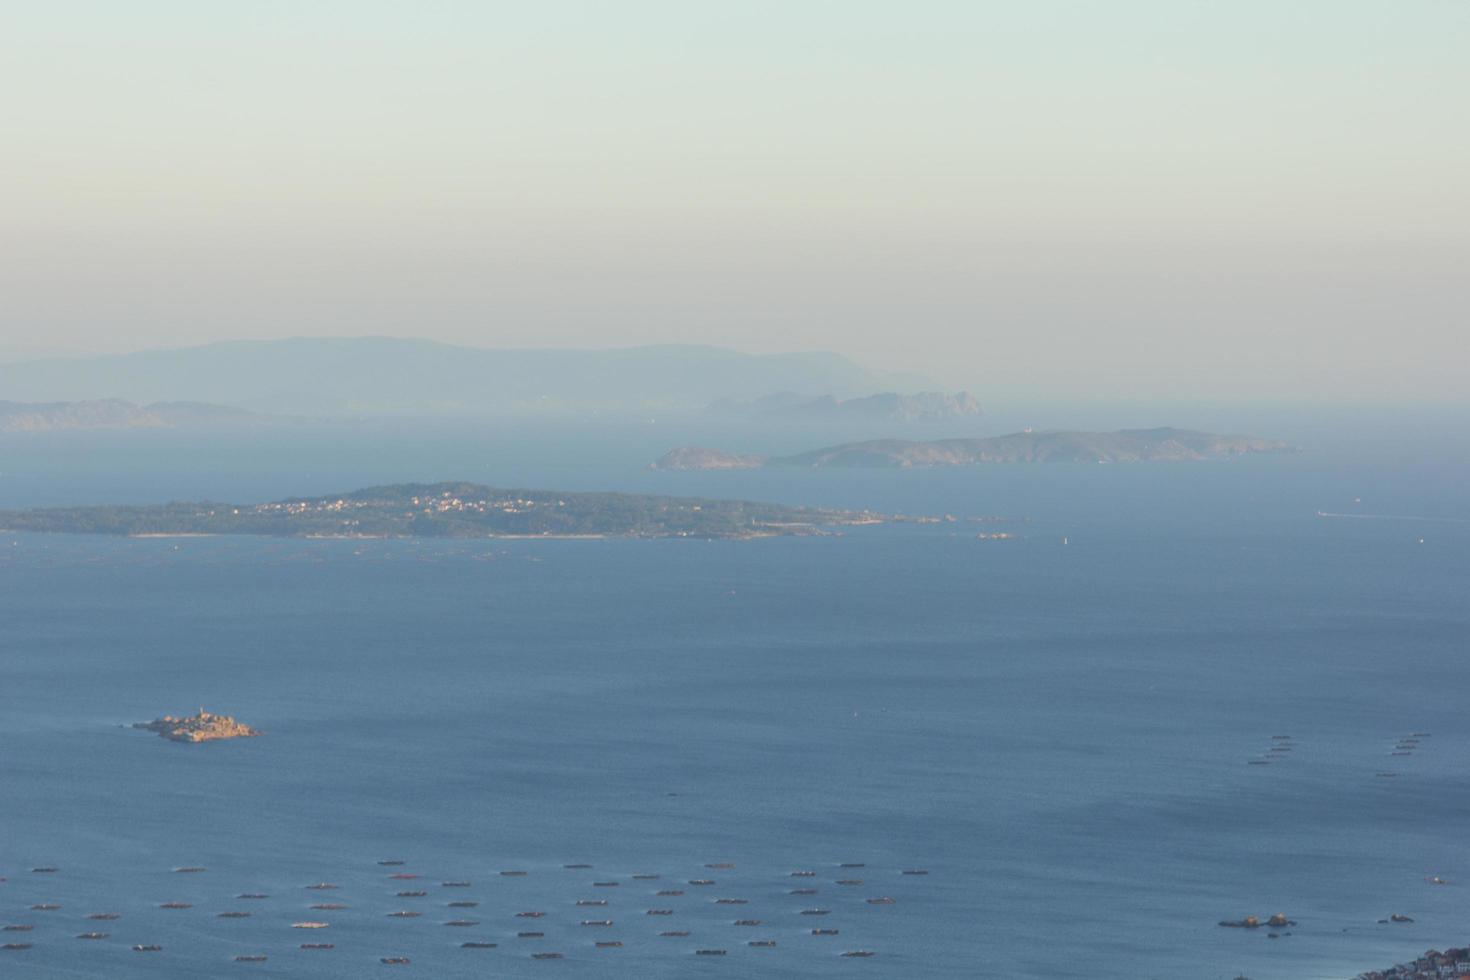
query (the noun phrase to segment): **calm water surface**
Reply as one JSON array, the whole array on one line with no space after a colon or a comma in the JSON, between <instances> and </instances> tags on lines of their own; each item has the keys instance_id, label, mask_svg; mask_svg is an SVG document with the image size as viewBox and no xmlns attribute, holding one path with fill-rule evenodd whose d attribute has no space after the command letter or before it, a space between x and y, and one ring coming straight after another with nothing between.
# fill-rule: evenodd
<instances>
[{"instance_id":1,"label":"calm water surface","mask_svg":"<svg viewBox=\"0 0 1470 980\"><path fill-rule=\"evenodd\" d=\"M1031 520L1027 524L895 526L824 539L741 542L368 542L0 536L0 923L33 923L30 950L0 954L4 977L365 976L400 954L426 976L1251 977L1260 980L1349 976L1441 944L1469 942L1470 716L1461 703L1470 683L1470 514L1453 467L1403 474L1289 458L1210 467L1055 467L892 474L735 474L729 481L611 472L599 484ZM234 714L269 733L261 739L182 747L123 725L201 706ZM1218 928L1217 920L1280 911L1298 920L1289 937ZM383 858L405 859L428 897L398 899ZM479 901L476 928L446 929L452 899ZM788 896L796 868L817 870L818 897ZM707 875L719 884L662 899L652 892ZM1318 518L1354 509L1436 521ZM1294 740L1277 764L1255 767L1281 733ZM1409 732L1430 732L1411 757L1388 754ZM567 954L563 963L531 962L532 941ZM326 934L292 932L290 922L331 917ZM352 906L333 914L307 910L324 899ZM493 951L458 948L467 938L500 943ZM813 905L833 910L819 923L797 914ZM229 962L253 951L270 954L264 965ZM722 959L694 957L695 947L728 948ZM841 929L837 939L809 936L813 924ZM422 918L386 919L407 902ZM513 913L546 910L533 927ZM1377 924L1396 911L1414 924ZM975 540L1002 528L1015 540ZM214 918L247 906L251 919Z\"/></svg>"}]
</instances>

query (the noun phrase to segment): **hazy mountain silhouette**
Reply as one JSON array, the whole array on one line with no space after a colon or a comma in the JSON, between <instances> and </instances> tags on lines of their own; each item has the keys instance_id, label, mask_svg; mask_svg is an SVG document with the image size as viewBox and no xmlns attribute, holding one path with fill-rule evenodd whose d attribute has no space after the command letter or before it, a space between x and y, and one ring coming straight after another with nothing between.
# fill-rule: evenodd
<instances>
[{"instance_id":1,"label":"hazy mountain silhouette","mask_svg":"<svg viewBox=\"0 0 1470 980\"><path fill-rule=\"evenodd\" d=\"M721 398L749 400L790 389L830 393L844 399L887 390L926 387L927 379L870 371L840 355L825 352L753 355L712 347L671 345L602 350L482 349L413 339L369 338L224 342L197 347L79 358L54 358L0 366L0 397L20 401L70 401L120 399L143 404L162 401L200 401L274 413L313 415L462 413L495 411L642 412L700 409Z\"/></svg>"}]
</instances>

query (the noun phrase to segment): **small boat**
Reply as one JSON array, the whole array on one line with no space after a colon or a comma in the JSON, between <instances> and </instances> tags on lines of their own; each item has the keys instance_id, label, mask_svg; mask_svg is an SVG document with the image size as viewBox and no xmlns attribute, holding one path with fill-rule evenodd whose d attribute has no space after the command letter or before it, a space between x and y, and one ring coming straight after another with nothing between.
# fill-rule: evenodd
<instances>
[{"instance_id":1,"label":"small boat","mask_svg":"<svg viewBox=\"0 0 1470 980\"><path fill-rule=\"evenodd\" d=\"M574 864L564 864L562 868L567 869L583 870L591 869L594 865L582 863L578 863Z\"/></svg>"},{"instance_id":2,"label":"small boat","mask_svg":"<svg viewBox=\"0 0 1470 980\"><path fill-rule=\"evenodd\" d=\"M1266 766L1272 764L1266 760L1249 760L1247 765L1258 766Z\"/></svg>"},{"instance_id":3,"label":"small boat","mask_svg":"<svg viewBox=\"0 0 1470 980\"><path fill-rule=\"evenodd\" d=\"M708 869L713 869L722 870L735 868L735 863L708 863L703 866Z\"/></svg>"},{"instance_id":4,"label":"small boat","mask_svg":"<svg viewBox=\"0 0 1470 980\"><path fill-rule=\"evenodd\" d=\"M393 873L388 876L390 880L413 880L421 877L419 874L403 872L405 873Z\"/></svg>"},{"instance_id":5,"label":"small boat","mask_svg":"<svg viewBox=\"0 0 1470 980\"><path fill-rule=\"evenodd\" d=\"M927 875L929 874L928 870L922 869L907 869L900 872L904 875L917 876Z\"/></svg>"},{"instance_id":6,"label":"small boat","mask_svg":"<svg viewBox=\"0 0 1470 980\"><path fill-rule=\"evenodd\" d=\"M201 873L207 870L205 867L197 866L185 866L173 868L173 873Z\"/></svg>"},{"instance_id":7,"label":"small boat","mask_svg":"<svg viewBox=\"0 0 1470 980\"><path fill-rule=\"evenodd\" d=\"M855 886L863 884L863 879L841 879L835 883L842 886Z\"/></svg>"},{"instance_id":8,"label":"small boat","mask_svg":"<svg viewBox=\"0 0 1470 980\"><path fill-rule=\"evenodd\" d=\"M600 907L608 905L607 900L579 900L574 903L578 907Z\"/></svg>"},{"instance_id":9,"label":"small boat","mask_svg":"<svg viewBox=\"0 0 1470 980\"><path fill-rule=\"evenodd\" d=\"M710 879L690 879L687 883L694 886L707 886L715 884L715 881Z\"/></svg>"},{"instance_id":10,"label":"small boat","mask_svg":"<svg viewBox=\"0 0 1470 980\"><path fill-rule=\"evenodd\" d=\"M426 897L427 893L426 891L418 890L410 890L406 891L401 891L396 893L396 897Z\"/></svg>"},{"instance_id":11,"label":"small boat","mask_svg":"<svg viewBox=\"0 0 1470 980\"><path fill-rule=\"evenodd\" d=\"M480 903L476 901L453 901L445 904L447 908L476 908Z\"/></svg>"},{"instance_id":12,"label":"small boat","mask_svg":"<svg viewBox=\"0 0 1470 980\"><path fill-rule=\"evenodd\" d=\"M656 897L675 897L684 895L684 890L661 890L656 893Z\"/></svg>"},{"instance_id":13,"label":"small boat","mask_svg":"<svg viewBox=\"0 0 1470 980\"><path fill-rule=\"evenodd\" d=\"M100 940L108 938L109 934L101 932L85 932L78 935L76 938L86 940Z\"/></svg>"},{"instance_id":14,"label":"small boat","mask_svg":"<svg viewBox=\"0 0 1470 980\"><path fill-rule=\"evenodd\" d=\"M387 917L400 918L412 918L419 917L423 914L416 911L398 910L387 914Z\"/></svg>"},{"instance_id":15,"label":"small boat","mask_svg":"<svg viewBox=\"0 0 1470 980\"><path fill-rule=\"evenodd\" d=\"M853 951L847 951L842 953L840 956L852 958L867 958L875 955L872 951L860 950L855 950Z\"/></svg>"},{"instance_id":16,"label":"small boat","mask_svg":"<svg viewBox=\"0 0 1470 980\"><path fill-rule=\"evenodd\" d=\"M479 921L457 919L448 921L444 924L447 926L454 927L471 927L479 925Z\"/></svg>"},{"instance_id":17,"label":"small boat","mask_svg":"<svg viewBox=\"0 0 1470 980\"><path fill-rule=\"evenodd\" d=\"M17 951L24 950L28 950L32 948L33 944L24 942L9 942L0 945L0 950Z\"/></svg>"},{"instance_id":18,"label":"small boat","mask_svg":"<svg viewBox=\"0 0 1470 980\"><path fill-rule=\"evenodd\" d=\"M830 914L830 910L824 909L807 909L801 911L800 914L806 916L824 916Z\"/></svg>"},{"instance_id":19,"label":"small boat","mask_svg":"<svg viewBox=\"0 0 1470 980\"><path fill-rule=\"evenodd\" d=\"M1410 751L1395 751L1389 754L1394 757L1403 757L1412 756L1413 753Z\"/></svg>"},{"instance_id":20,"label":"small boat","mask_svg":"<svg viewBox=\"0 0 1470 980\"><path fill-rule=\"evenodd\" d=\"M817 872L809 870L792 871L789 876L792 877L815 877Z\"/></svg>"},{"instance_id":21,"label":"small boat","mask_svg":"<svg viewBox=\"0 0 1470 980\"><path fill-rule=\"evenodd\" d=\"M119 913L106 912L104 913L93 913L86 916L87 920L100 921L113 921L117 920L121 917Z\"/></svg>"},{"instance_id":22,"label":"small boat","mask_svg":"<svg viewBox=\"0 0 1470 980\"><path fill-rule=\"evenodd\" d=\"M876 897L866 899L866 903L872 905L892 905L897 903L893 897L884 897Z\"/></svg>"},{"instance_id":23,"label":"small boat","mask_svg":"<svg viewBox=\"0 0 1470 980\"><path fill-rule=\"evenodd\" d=\"M445 881L441 883L441 887L450 888L466 888L471 887L471 881Z\"/></svg>"},{"instance_id":24,"label":"small boat","mask_svg":"<svg viewBox=\"0 0 1470 980\"><path fill-rule=\"evenodd\" d=\"M657 874L635 874L631 876L632 880L658 880L661 876Z\"/></svg>"},{"instance_id":25,"label":"small boat","mask_svg":"<svg viewBox=\"0 0 1470 980\"><path fill-rule=\"evenodd\" d=\"M534 938L537 939L544 937L544 932L533 932L521 932L517 933L517 938L528 939Z\"/></svg>"},{"instance_id":26,"label":"small boat","mask_svg":"<svg viewBox=\"0 0 1470 980\"><path fill-rule=\"evenodd\" d=\"M390 965L406 965L410 963L410 959L407 957L383 957L379 959L383 964Z\"/></svg>"},{"instance_id":27,"label":"small boat","mask_svg":"<svg viewBox=\"0 0 1470 980\"><path fill-rule=\"evenodd\" d=\"M867 866L863 863L843 863L838 866L845 869L856 868L863 868Z\"/></svg>"},{"instance_id":28,"label":"small boat","mask_svg":"<svg viewBox=\"0 0 1470 980\"><path fill-rule=\"evenodd\" d=\"M324 929L329 927L329 923L313 921L303 921L290 924L293 929Z\"/></svg>"},{"instance_id":29,"label":"small boat","mask_svg":"<svg viewBox=\"0 0 1470 980\"><path fill-rule=\"evenodd\" d=\"M648 909L645 914L649 916L666 916L674 914L673 909Z\"/></svg>"},{"instance_id":30,"label":"small boat","mask_svg":"<svg viewBox=\"0 0 1470 980\"><path fill-rule=\"evenodd\" d=\"M468 941L461 944L461 948L485 949L496 948L497 944L492 942L474 941Z\"/></svg>"},{"instance_id":31,"label":"small boat","mask_svg":"<svg viewBox=\"0 0 1470 980\"><path fill-rule=\"evenodd\" d=\"M402 866L406 863L402 860L392 859L380 860L376 863L380 866L391 867Z\"/></svg>"},{"instance_id":32,"label":"small boat","mask_svg":"<svg viewBox=\"0 0 1470 980\"><path fill-rule=\"evenodd\" d=\"M686 937L690 935L689 931L675 930L661 932L659 935L662 937L672 937L677 938Z\"/></svg>"},{"instance_id":33,"label":"small boat","mask_svg":"<svg viewBox=\"0 0 1470 980\"><path fill-rule=\"evenodd\" d=\"M59 868L52 866L41 866L30 869L32 873L45 874L53 874L58 872Z\"/></svg>"},{"instance_id":34,"label":"small boat","mask_svg":"<svg viewBox=\"0 0 1470 980\"><path fill-rule=\"evenodd\" d=\"M721 905L743 905L748 904L748 900L735 898L720 898L715 900L714 904Z\"/></svg>"},{"instance_id":35,"label":"small boat","mask_svg":"<svg viewBox=\"0 0 1470 980\"><path fill-rule=\"evenodd\" d=\"M305 887L309 890L336 890L339 886L335 884L326 882L319 882Z\"/></svg>"},{"instance_id":36,"label":"small boat","mask_svg":"<svg viewBox=\"0 0 1470 980\"><path fill-rule=\"evenodd\" d=\"M623 945L622 941L610 940L608 941L598 941L594 944L596 948L621 948Z\"/></svg>"},{"instance_id":37,"label":"small boat","mask_svg":"<svg viewBox=\"0 0 1470 980\"><path fill-rule=\"evenodd\" d=\"M545 913L541 911L522 911L515 914L517 918L539 918L544 917Z\"/></svg>"},{"instance_id":38,"label":"small boat","mask_svg":"<svg viewBox=\"0 0 1470 980\"><path fill-rule=\"evenodd\" d=\"M160 945L152 944L139 944L132 947L133 950L139 952L154 952L161 951L162 947Z\"/></svg>"},{"instance_id":39,"label":"small boat","mask_svg":"<svg viewBox=\"0 0 1470 980\"><path fill-rule=\"evenodd\" d=\"M834 936L839 934L839 930L834 928L822 929L824 928L816 928L811 930L811 935L818 936Z\"/></svg>"},{"instance_id":40,"label":"small boat","mask_svg":"<svg viewBox=\"0 0 1470 980\"><path fill-rule=\"evenodd\" d=\"M334 944L330 943L301 943L298 948L305 950L316 950L335 949Z\"/></svg>"},{"instance_id":41,"label":"small boat","mask_svg":"<svg viewBox=\"0 0 1470 980\"><path fill-rule=\"evenodd\" d=\"M762 924L761 920L755 919L741 919L733 921L733 925L737 926L748 927L758 926Z\"/></svg>"},{"instance_id":42,"label":"small boat","mask_svg":"<svg viewBox=\"0 0 1470 980\"><path fill-rule=\"evenodd\" d=\"M563 954L558 952L538 952L531 954L531 958L538 960L558 960L563 958Z\"/></svg>"},{"instance_id":43,"label":"small boat","mask_svg":"<svg viewBox=\"0 0 1470 980\"><path fill-rule=\"evenodd\" d=\"M238 899L251 900L263 900L269 898L268 894L258 893L243 893L237 896Z\"/></svg>"},{"instance_id":44,"label":"small boat","mask_svg":"<svg viewBox=\"0 0 1470 980\"><path fill-rule=\"evenodd\" d=\"M774 948L777 944L775 940L751 940L746 944L751 947L762 948Z\"/></svg>"},{"instance_id":45,"label":"small boat","mask_svg":"<svg viewBox=\"0 0 1470 980\"><path fill-rule=\"evenodd\" d=\"M31 910L44 911L54 911L62 908L61 904L51 903L38 903L30 906Z\"/></svg>"},{"instance_id":46,"label":"small boat","mask_svg":"<svg viewBox=\"0 0 1470 980\"><path fill-rule=\"evenodd\" d=\"M267 962L267 956L262 954L241 954L234 957L234 962L250 963Z\"/></svg>"},{"instance_id":47,"label":"small boat","mask_svg":"<svg viewBox=\"0 0 1470 980\"><path fill-rule=\"evenodd\" d=\"M245 911L226 911L217 913L216 918L235 919L239 919L251 917L252 913Z\"/></svg>"},{"instance_id":48,"label":"small boat","mask_svg":"<svg viewBox=\"0 0 1470 980\"><path fill-rule=\"evenodd\" d=\"M819 893L819 890L814 888L802 888L800 889L794 889L789 891L788 894L793 895L814 895Z\"/></svg>"},{"instance_id":49,"label":"small boat","mask_svg":"<svg viewBox=\"0 0 1470 980\"><path fill-rule=\"evenodd\" d=\"M616 881L597 881L592 883L594 887L618 887L620 883Z\"/></svg>"},{"instance_id":50,"label":"small boat","mask_svg":"<svg viewBox=\"0 0 1470 980\"><path fill-rule=\"evenodd\" d=\"M28 924L13 924L0 927L0 931L7 932L28 932L32 931L34 927Z\"/></svg>"},{"instance_id":51,"label":"small boat","mask_svg":"<svg viewBox=\"0 0 1470 980\"><path fill-rule=\"evenodd\" d=\"M727 951L723 949L697 949L695 952L696 955L705 956L722 956L727 955Z\"/></svg>"},{"instance_id":52,"label":"small boat","mask_svg":"<svg viewBox=\"0 0 1470 980\"><path fill-rule=\"evenodd\" d=\"M523 870L505 870L499 872L499 876L512 877L521 877L525 876L529 873Z\"/></svg>"},{"instance_id":53,"label":"small boat","mask_svg":"<svg viewBox=\"0 0 1470 980\"><path fill-rule=\"evenodd\" d=\"M613 924L613 920L582 920L580 924L585 927L611 927Z\"/></svg>"},{"instance_id":54,"label":"small boat","mask_svg":"<svg viewBox=\"0 0 1470 980\"><path fill-rule=\"evenodd\" d=\"M338 903L320 903L309 906L313 910L325 910L332 911L345 910L349 908L347 905Z\"/></svg>"}]
</instances>

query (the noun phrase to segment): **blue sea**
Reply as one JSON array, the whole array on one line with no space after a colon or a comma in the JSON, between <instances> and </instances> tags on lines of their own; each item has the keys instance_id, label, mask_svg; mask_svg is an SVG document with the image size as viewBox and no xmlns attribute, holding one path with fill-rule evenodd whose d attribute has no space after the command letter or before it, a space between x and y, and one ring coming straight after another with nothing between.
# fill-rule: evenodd
<instances>
[{"instance_id":1,"label":"blue sea","mask_svg":"<svg viewBox=\"0 0 1470 980\"><path fill-rule=\"evenodd\" d=\"M370 541L0 535L0 925L33 926L0 937L32 948L0 952L4 978L420 975L432 977L1183 977L1270 980L1346 977L1470 938L1470 711L1470 482L1468 460L1328 452L1203 464L998 467L940 471L658 474L608 448L581 468L512 453L505 437L355 433L331 446L310 437L185 452L165 435L0 444L0 506L204 496L245 501L408 478L693 493L953 516L954 521L854 529L839 537L745 541ZM128 725L204 706L261 727L263 738L178 746ZM1296 923L1280 930L1224 929L1218 921L1281 912Z\"/></svg>"}]
</instances>

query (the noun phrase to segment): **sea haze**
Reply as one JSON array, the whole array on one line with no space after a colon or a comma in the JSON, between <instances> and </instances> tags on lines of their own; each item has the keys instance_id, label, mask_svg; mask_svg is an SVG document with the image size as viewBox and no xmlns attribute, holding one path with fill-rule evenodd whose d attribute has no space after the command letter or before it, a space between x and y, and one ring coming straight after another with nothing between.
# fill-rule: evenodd
<instances>
[{"instance_id":1,"label":"sea haze","mask_svg":"<svg viewBox=\"0 0 1470 980\"><path fill-rule=\"evenodd\" d=\"M183 497L255 500L407 477L693 493L956 516L956 522L855 529L838 538L747 541L325 541L0 535L1 783L0 923L34 923L29 951L1 954L4 977L195 977L253 968L263 976L359 977L401 954L423 975L736 976L1250 977L1260 980L1342 977L1464 939L1470 722L1456 700L1470 685L1470 524L1464 459L1408 467L1341 451L1195 464L991 467L931 471L659 474L641 468L664 438L588 447L580 462L531 452L509 467L504 442L448 433L326 447L307 438L182 455L159 433L109 441L79 432L63 442L6 441L2 505ZM204 705L264 729L263 738L185 747L122 726ZM401 904L383 858L403 858L429 889L421 919L384 918ZM1288 937L1218 927L1218 920L1282 911L1298 921ZM546 909L537 926L565 963L531 962L518 910ZM719 892L656 900L656 889L705 875ZM473 930L443 928L458 898L480 901ZM248 920L215 919L245 892L268 893ZM816 868L817 898L788 896L796 868ZM1389 754L1409 732L1432 732L1409 757ZM290 921L331 918L325 936L291 931ZM1291 735L1293 750L1266 767L1273 735ZM268 952L268 964L236 967L234 954ZM645 908L678 903L668 920L646 920ZM608 899L605 915L573 906L576 899ZM711 905L726 893L750 900L736 911ZM815 904L833 911L818 924L797 914ZM835 942L808 935L813 924L841 929ZM297 944L323 938L338 948L310 954ZM724 959L694 957L695 947L727 947ZM461 950L464 939L497 941L498 949ZM852 947L876 951L869 961L836 956ZM613 918L605 935L577 920ZM122 912L102 929L85 914ZM323 899L352 909L309 913Z\"/></svg>"}]
</instances>

